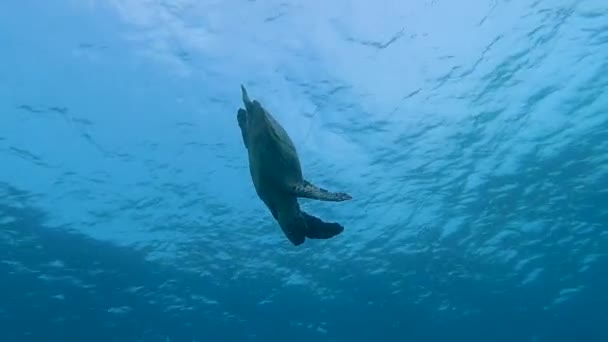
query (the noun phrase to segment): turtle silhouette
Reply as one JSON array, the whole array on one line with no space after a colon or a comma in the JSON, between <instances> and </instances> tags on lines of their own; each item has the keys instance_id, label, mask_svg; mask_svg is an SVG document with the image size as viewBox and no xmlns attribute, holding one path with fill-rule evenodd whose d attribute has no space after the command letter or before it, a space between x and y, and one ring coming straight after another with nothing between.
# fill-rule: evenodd
<instances>
[{"instance_id":1,"label":"turtle silhouette","mask_svg":"<svg viewBox=\"0 0 608 342\"><path fill-rule=\"evenodd\" d=\"M285 130L257 100L251 101L245 88L241 84L242 100L246 109L238 108L237 119L241 131L243 142L248 152L249 168L254 187L258 196L265 204L289 241L296 246L301 245L307 239L329 239L341 233L345 228L338 223L324 221L301 210L297 198L306 198L327 201L339 202L353 199L349 194L342 192L331 192L314 185L303 177L300 161L294 144Z\"/></svg>"}]
</instances>

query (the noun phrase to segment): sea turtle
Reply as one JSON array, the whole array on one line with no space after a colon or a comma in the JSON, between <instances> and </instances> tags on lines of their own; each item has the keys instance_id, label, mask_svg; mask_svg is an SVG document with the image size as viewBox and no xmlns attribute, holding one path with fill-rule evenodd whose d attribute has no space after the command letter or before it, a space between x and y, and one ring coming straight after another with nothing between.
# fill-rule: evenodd
<instances>
[{"instance_id":1,"label":"sea turtle","mask_svg":"<svg viewBox=\"0 0 608 342\"><path fill-rule=\"evenodd\" d=\"M285 130L257 100L250 100L245 87L241 84L242 100L246 109L238 108L237 119L248 155L250 172L257 195L266 205L288 239L295 246L301 245L306 238L317 239L328 239L341 233L345 228L338 223L326 222L301 210L298 201L298 197L327 201L339 202L353 199L349 194L341 192L331 192L316 186L303 178L300 161L295 146Z\"/></svg>"}]
</instances>

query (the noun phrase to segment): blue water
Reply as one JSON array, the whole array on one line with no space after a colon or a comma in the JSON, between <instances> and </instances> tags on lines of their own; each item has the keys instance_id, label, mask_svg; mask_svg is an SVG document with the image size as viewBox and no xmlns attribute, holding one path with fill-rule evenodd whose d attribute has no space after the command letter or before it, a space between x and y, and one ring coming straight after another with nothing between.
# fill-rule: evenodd
<instances>
[{"instance_id":1,"label":"blue water","mask_svg":"<svg viewBox=\"0 0 608 342\"><path fill-rule=\"evenodd\" d=\"M0 6L0 342L17 341L513 341L608 341L608 3L600 0L474 1L212 1L108 0L64 1L4 0ZM300 200L305 211L346 226L343 233L329 240L308 240L298 248L290 244L252 187L247 158L236 119L241 83L282 123L298 148L305 176L323 188L351 193L353 200L339 203Z\"/></svg>"}]
</instances>

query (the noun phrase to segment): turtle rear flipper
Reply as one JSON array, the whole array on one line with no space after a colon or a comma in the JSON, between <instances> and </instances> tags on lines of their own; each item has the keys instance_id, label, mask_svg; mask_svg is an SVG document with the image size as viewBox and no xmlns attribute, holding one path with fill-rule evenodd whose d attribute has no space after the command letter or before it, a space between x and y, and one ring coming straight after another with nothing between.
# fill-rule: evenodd
<instances>
[{"instance_id":1,"label":"turtle rear flipper","mask_svg":"<svg viewBox=\"0 0 608 342\"><path fill-rule=\"evenodd\" d=\"M294 196L300 197L320 200L325 201L332 201L336 202L345 201L353 198L348 194L343 192L331 192L325 189L318 187L307 181L305 179L300 183L290 185L290 190Z\"/></svg>"},{"instance_id":2,"label":"turtle rear flipper","mask_svg":"<svg viewBox=\"0 0 608 342\"><path fill-rule=\"evenodd\" d=\"M306 237L312 239L328 239L333 237L339 234L344 230L343 226L337 223L331 222L325 222L318 218L314 216L308 214L302 211L301 213L307 223Z\"/></svg>"}]
</instances>

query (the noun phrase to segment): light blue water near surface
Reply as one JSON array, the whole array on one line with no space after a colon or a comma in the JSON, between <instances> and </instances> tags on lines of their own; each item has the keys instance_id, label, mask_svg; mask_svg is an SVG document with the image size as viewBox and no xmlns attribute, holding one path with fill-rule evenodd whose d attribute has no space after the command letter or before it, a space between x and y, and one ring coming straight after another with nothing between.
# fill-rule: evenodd
<instances>
[{"instance_id":1,"label":"light blue water near surface","mask_svg":"<svg viewBox=\"0 0 608 342\"><path fill-rule=\"evenodd\" d=\"M170 1L136 0L41 1L25 0L0 3L0 341L608 341L608 231L608 4L603 1L346 1ZM247 157L236 121L241 82L283 125L297 145L306 178L327 189L351 193L353 200L341 203L301 200L304 209L324 219L343 223L346 231L330 240L309 240L297 248L290 244L256 195L249 176Z\"/></svg>"}]
</instances>

